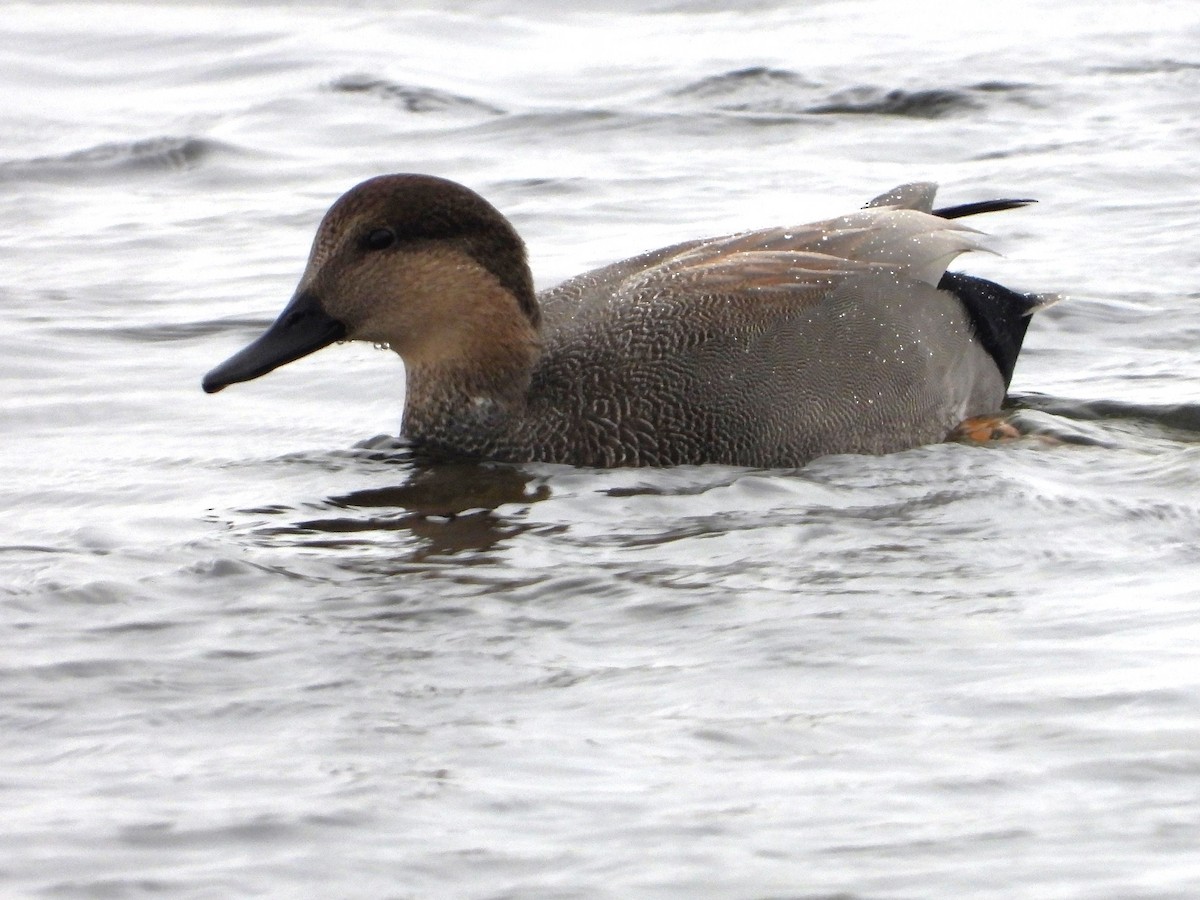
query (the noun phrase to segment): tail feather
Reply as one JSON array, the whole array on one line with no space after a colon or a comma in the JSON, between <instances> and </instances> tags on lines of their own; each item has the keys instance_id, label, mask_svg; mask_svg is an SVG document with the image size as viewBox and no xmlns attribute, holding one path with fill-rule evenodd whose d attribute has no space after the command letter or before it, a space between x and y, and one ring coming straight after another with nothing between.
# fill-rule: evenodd
<instances>
[{"instance_id":1,"label":"tail feather","mask_svg":"<svg viewBox=\"0 0 1200 900\"><path fill-rule=\"evenodd\" d=\"M937 191L938 185L932 182L915 182L901 185L885 193L874 198L865 205L865 209L885 207L917 210L947 219L952 219L1022 207L1038 201L1031 199L1000 199L974 202L933 209L933 201Z\"/></svg>"},{"instance_id":2,"label":"tail feather","mask_svg":"<svg viewBox=\"0 0 1200 900\"><path fill-rule=\"evenodd\" d=\"M1051 294L1022 294L985 279L954 272L945 272L937 286L955 295L966 309L974 334L995 362L1008 389L1032 314L1058 301L1061 297ZM945 219L953 219L1023 207L1037 201L1016 198L981 201L931 209L932 215ZM903 195L904 188L894 190L893 195Z\"/></svg>"},{"instance_id":3,"label":"tail feather","mask_svg":"<svg viewBox=\"0 0 1200 900\"><path fill-rule=\"evenodd\" d=\"M998 200L981 201L940 208L932 210L932 214L946 219L950 219L1023 207L1038 202L1032 199L996 199Z\"/></svg>"}]
</instances>

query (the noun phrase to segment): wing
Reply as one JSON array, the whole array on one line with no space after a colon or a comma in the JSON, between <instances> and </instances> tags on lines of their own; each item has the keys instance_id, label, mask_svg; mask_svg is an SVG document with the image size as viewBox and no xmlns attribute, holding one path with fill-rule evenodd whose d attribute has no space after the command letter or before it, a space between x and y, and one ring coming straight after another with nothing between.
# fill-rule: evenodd
<instances>
[{"instance_id":1,"label":"wing","mask_svg":"<svg viewBox=\"0 0 1200 900\"><path fill-rule=\"evenodd\" d=\"M640 294L658 284L679 284L682 279L699 287L706 285L716 288L774 292L796 290L807 295L813 287L830 286L847 275L877 273L882 277L893 277L936 286L951 262L963 252L987 249L977 231L931 214L909 209L877 208L791 229L773 228L715 239L684 248L649 267L630 273L612 288L621 293Z\"/></svg>"},{"instance_id":2,"label":"wing","mask_svg":"<svg viewBox=\"0 0 1200 900\"><path fill-rule=\"evenodd\" d=\"M656 250L586 273L544 293L539 301L552 318L571 317L578 303L650 302L669 287L674 294L682 288L701 294L769 295L778 300L790 294L799 302L817 302L824 291L833 290L849 276L867 275L937 285L953 260L963 252L988 249L980 232L932 211L936 185L916 182L896 188L872 200L865 208L839 217L790 228L777 227L688 242ZM970 205L984 212L1002 207L990 203Z\"/></svg>"}]
</instances>

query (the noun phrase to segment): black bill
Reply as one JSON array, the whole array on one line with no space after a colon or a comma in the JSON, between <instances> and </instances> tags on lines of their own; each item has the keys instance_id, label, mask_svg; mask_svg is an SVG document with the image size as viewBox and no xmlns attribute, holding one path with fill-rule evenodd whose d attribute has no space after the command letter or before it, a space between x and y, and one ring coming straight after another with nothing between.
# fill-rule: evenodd
<instances>
[{"instance_id":1,"label":"black bill","mask_svg":"<svg viewBox=\"0 0 1200 900\"><path fill-rule=\"evenodd\" d=\"M326 314L315 295L308 292L301 292L296 295L272 325L255 341L208 373L201 382L205 393L216 393L231 384L251 380L344 338L346 334L346 325Z\"/></svg>"}]
</instances>

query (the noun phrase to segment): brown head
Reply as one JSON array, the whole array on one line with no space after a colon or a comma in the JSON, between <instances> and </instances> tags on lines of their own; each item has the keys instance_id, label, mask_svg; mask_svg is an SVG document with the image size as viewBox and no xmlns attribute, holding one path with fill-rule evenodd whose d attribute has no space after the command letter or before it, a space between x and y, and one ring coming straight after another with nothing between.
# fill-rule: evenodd
<instances>
[{"instance_id":1,"label":"brown head","mask_svg":"<svg viewBox=\"0 0 1200 900\"><path fill-rule=\"evenodd\" d=\"M455 182L427 175L385 175L364 181L337 200L320 224L304 274L291 302L260 338L206 375L202 386L210 394L236 382L250 380L339 340L363 340L390 345L412 369L451 367L462 364L486 368L494 358L508 367L532 354L539 315L523 242L507 219L482 197Z\"/></svg>"}]
</instances>

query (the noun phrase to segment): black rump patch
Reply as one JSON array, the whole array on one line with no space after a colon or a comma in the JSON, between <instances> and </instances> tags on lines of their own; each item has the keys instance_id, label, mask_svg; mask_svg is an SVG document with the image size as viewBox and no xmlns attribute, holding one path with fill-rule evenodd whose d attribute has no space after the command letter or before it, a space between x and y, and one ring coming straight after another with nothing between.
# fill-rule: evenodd
<instances>
[{"instance_id":1,"label":"black rump patch","mask_svg":"<svg viewBox=\"0 0 1200 900\"><path fill-rule=\"evenodd\" d=\"M960 299L967 311L975 335L996 362L1007 388L1010 382L1030 319L1030 312L1042 302L1036 295L1018 293L988 280L959 273L947 272L938 284L939 289L949 291Z\"/></svg>"}]
</instances>

